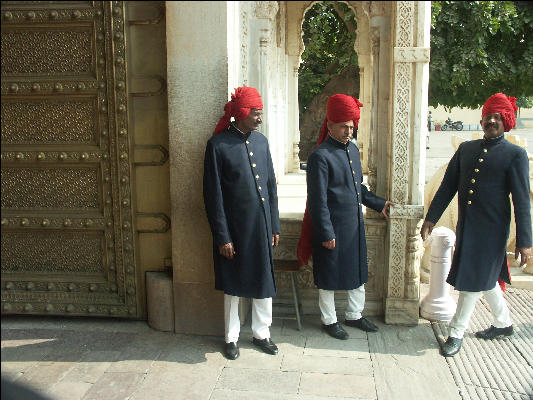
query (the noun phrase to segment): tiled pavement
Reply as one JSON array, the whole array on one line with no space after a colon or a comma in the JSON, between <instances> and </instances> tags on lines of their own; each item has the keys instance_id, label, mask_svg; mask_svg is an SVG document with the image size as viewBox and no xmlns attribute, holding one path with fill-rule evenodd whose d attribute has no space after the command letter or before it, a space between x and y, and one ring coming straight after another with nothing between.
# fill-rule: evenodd
<instances>
[{"instance_id":1,"label":"tiled pavement","mask_svg":"<svg viewBox=\"0 0 533 400\"><path fill-rule=\"evenodd\" d=\"M259 352L252 344L249 324L243 327L240 343L241 357L234 361L227 361L221 353L223 339L219 337L193 336L153 331L144 322L101 319L71 319L16 317L2 317L2 375L19 383L33 387L53 399L106 399L238 399L271 400L368 399L434 398L459 398L452 376L444 360L438 354L438 345L429 323L423 322L417 327L391 327L378 322L382 331L377 334L368 334L349 327L350 340L342 341L331 338L321 331L318 316L304 316L303 331L296 331L294 321L275 320L271 333L280 350L276 357ZM434 396L426 394L433 382L442 386ZM454 397L441 397L449 391Z\"/></svg>"},{"instance_id":2,"label":"tiled pavement","mask_svg":"<svg viewBox=\"0 0 533 400\"><path fill-rule=\"evenodd\" d=\"M492 342L481 342L468 332L461 352L455 358L445 359L438 354L438 343L446 334L444 326L421 320L417 327L388 326L375 319L381 332L369 334L348 327L351 339L342 341L331 338L321 331L318 316L304 316L302 332L296 330L294 321L275 319L271 333L280 350L276 357L259 352L252 344L249 322L242 328L240 344L241 357L234 361L227 361L221 353L222 337L194 336L153 331L145 322L87 318L71 319L35 317L2 317L2 376L36 389L51 399L86 400L130 399L281 400L356 399L439 399L502 399L525 400L533 397L533 292L520 289L509 289L506 296L518 332L514 337ZM486 303L479 302L472 321L472 331L486 327L491 323Z\"/></svg>"}]
</instances>

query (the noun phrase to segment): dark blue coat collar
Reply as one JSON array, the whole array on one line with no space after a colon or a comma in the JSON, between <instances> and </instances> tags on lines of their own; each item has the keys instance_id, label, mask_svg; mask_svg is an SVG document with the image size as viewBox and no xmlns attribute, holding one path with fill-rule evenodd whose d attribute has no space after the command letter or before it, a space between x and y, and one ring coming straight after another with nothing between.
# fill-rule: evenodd
<instances>
[{"instance_id":1,"label":"dark blue coat collar","mask_svg":"<svg viewBox=\"0 0 533 400\"><path fill-rule=\"evenodd\" d=\"M248 138L251 134L254 131L252 131L247 134L246 134L241 131L232 123L231 122L229 129L228 127L228 131L235 135L244 140Z\"/></svg>"},{"instance_id":2,"label":"dark blue coat collar","mask_svg":"<svg viewBox=\"0 0 533 400\"><path fill-rule=\"evenodd\" d=\"M503 133L502 135L492 139L488 139L484 138L482 140L483 145L492 146L501 143L505 137L505 136Z\"/></svg>"},{"instance_id":3,"label":"dark blue coat collar","mask_svg":"<svg viewBox=\"0 0 533 400\"><path fill-rule=\"evenodd\" d=\"M328 134L326 141L327 142L335 146L340 148L345 149L347 148L350 142L349 140L346 144L339 141L334 138L330 135Z\"/></svg>"}]
</instances>

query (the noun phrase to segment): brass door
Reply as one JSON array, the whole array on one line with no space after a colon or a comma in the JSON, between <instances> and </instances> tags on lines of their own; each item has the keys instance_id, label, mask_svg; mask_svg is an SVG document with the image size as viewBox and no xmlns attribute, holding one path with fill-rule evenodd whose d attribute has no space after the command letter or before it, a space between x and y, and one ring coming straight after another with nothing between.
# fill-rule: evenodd
<instances>
[{"instance_id":1,"label":"brass door","mask_svg":"<svg viewBox=\"0 0 533 400\"><path fill-rule=\"evenodd\" d=\"M2 314L86 315L143 318L145 313L144 273L145 269L163 269L164 259L170 257L168 182L165 73L164 7L161 2L25 2L3 1L2 5L1 48L1 226ZM147 49L136 50L136 40L143 46L155 40L146 66L138 61ZM154 243L144 255L141 250L145 241ZM144 199L146 190L154 197L149 202ZM147 110L151 117L136 115Z\"/></svg>"}]
</instances>

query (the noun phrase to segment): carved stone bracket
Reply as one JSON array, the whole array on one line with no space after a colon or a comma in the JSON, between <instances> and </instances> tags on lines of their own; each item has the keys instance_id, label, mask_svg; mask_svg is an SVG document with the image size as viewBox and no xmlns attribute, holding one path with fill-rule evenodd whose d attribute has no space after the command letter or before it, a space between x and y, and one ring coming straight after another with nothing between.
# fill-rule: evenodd
<instances>
[{"instance_id":1,"label":"carved stone bracket","mask_svg":"<svg viewBox=\"0 0 533 400\"><path fill-rule=\"evenodd\" d=\"M279 9L279 5L277 1L256 1L254 5L254 10L256 18L261 19L266 19L273 20L276 16Z\"/></svg>"},{"instance_id":2,"label":"carved stone bracket","mask_svg":"<svg viewBox=\"0 0 533 400\"><path fill-rule=\"evenodd\" d=\"M390 217L394 219L422 219L424 216L424 205L397 205L390 208Z\"/></svg>"},{"instance_id":3,"label":"carved stone bracket","mask_svg":"<svg viewBox=\"0 0 533 400\"><path fill-rule=\"evenodd\" d=\"M429 63L430 59L430 48L422 47L394 47L394 62L417 63Z\"/></svg>"}]
</instances>

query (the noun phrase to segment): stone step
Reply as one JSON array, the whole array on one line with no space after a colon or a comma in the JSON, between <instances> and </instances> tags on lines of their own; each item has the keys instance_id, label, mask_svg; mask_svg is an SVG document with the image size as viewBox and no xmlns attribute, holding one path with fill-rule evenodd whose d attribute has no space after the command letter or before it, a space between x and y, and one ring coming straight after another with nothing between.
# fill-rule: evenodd
<instances>
[{"instance_id":1,"label":"stone step","mask_svg":"<svg viewBox=\"0 0 533 400\"><path fill-rule=\"evenodd\" d=\"M533 275L523 272L520 267L511 267L511 276L512 288L521 289L525 289L533 291Z\"/></svg>"},{"instance_id":2,"label":"stone step","mask_svg":"<svg viewBox=\"0 0 533 400\"><path fill-rule=\"evenodd\" d=\"M306 198L307 196L306 185L288 185L284 184L282 185L278 185L277 188L278 198L284 197L299 198Z\"/></svg>"},{"instance_id":3,"label":"stone step","mask_svg":"<svg viewBox=\"0 0 533 400\"><path fill-rule=\"evenodd\" d=\"M289 184L289 185L293 184L297 184L297 185L301 184L306 185L306 172L304 171L298 171L300 172L286 174L282 176L278 177L278 186L281 185Z\"/></svg>"},{"instance_id":4,"label":"stone step","mask_svg":"<svg viewBox=\"0 0 533 400\"><path fill-rule=\"evenodd\" d=\"M291 213L301 213L303 217L304 210L305 212L306 198L304 197L278 197L278 205L280 216L284 214Z\"/></svg>"}]
</instances>

